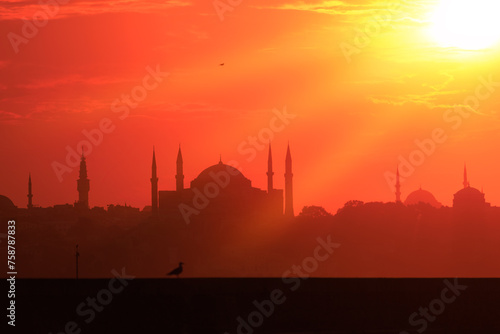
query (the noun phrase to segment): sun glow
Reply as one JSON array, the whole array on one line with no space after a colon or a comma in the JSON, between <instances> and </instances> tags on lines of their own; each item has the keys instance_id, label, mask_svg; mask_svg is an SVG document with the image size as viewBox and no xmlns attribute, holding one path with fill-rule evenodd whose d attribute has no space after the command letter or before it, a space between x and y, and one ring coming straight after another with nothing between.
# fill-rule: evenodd
<instances>
[{"instance_id":1,"label":"sun glow","mask_svg":"<svg viewBox=\"0 0 500 334\"><path fill-rule=\"evenodd\" d=\"M441 0L430 17L431 25L429 33L441 47L454 47L469 50L478 50L492 47L500 41L500 1L496 0Z\"/></svg>"}]
</instances>

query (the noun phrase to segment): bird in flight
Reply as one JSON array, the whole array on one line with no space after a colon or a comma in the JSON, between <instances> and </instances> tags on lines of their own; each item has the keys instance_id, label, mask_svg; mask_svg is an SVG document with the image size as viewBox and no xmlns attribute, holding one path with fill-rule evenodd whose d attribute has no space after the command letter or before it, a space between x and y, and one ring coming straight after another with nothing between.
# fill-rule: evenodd
<instances>
[{"instance_id":1,"label":"bird in flight","mask_svg":"<svg viewBox=\"0 0 500 334\"><path fill-rule=\"evenodd\" d=\"M219 64L219 66L224 66L225 64L226 63L223 63Z\"/></svg>"},{"instance_id":2,"label":"bird in flight","mask_svg":"<svg viewBox=\"0 0 500 334\"><path fill-rule=\"evenodd\" d=\"M183 272L183 264L185 263L181 262L179 263L179 267L176 268L167 274L167 276L175 275L178 279L179 275Z\"/></svg>"}]
</instances>

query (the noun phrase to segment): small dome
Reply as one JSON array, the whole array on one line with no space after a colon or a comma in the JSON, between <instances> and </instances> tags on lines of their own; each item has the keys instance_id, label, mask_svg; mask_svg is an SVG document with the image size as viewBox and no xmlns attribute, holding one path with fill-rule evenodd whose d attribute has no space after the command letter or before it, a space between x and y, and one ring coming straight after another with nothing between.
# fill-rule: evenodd
<instances>
[{"instance_id":1,"label":"small dome","mask_svg":"<svg viewBox=\"0 0 500 334\"><path fill-rule=\"evenodd\" d=\"M406 205L415 205L421 203L425 203L430 205L436 208L438 208L443 207L441 203L437 201L433 194L428 191L421 189L414 191L408 195L408 196L404 203Z\"/></svg>"},{"instance_id":2,"label":"small dome","mask_svg":"<svg viewBox=\"0 0 500 334\"><path fill-rule=\"evenodd\" d=\"M10 211L14 209L16 209L16 207L12 201L7 197L2 195L0 195L0 211Z\"/></svg>"},{"instance_id":3,"label":"small dome","mask_svg":"<svg viewBox=\"0 0 500 334\"><path fill-rule=\"evenodd\" d=\"M220 162L217 164L209 167L202 171L191 183L191 188L202 188L209 183L214 182L220 185L227 183L227 177L231 181L226 185L232 188L233 187L238 187L251 188L251 181L245 177L243 175L239 170L229 165Z\"/></svg>"}]
</instances>

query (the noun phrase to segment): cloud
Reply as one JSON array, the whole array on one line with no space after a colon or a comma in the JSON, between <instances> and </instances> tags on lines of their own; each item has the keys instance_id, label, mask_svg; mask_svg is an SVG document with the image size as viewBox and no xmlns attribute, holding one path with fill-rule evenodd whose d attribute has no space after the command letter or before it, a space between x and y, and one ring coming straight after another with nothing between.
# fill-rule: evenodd
<instances>
[{"instance_id":1,"label":"cloud","mask_svg":"<svg viewBox=\"0 0 500 334\"><path fill-rule=\"evenodd\" d=\"M0 121L12 121L19 120L25 117L22 117L24 116L12 112L8 112L6 111L0 110Z\"/></svg>"},{"instance_id":2,"label":"cloud","mask_svg":"<svg viewBox=\"0 0 500 334\"><path fill-rule=\"evenodd\" d=\"M129 81L133 82L131 79L115 77L106 77L102 76L98 77L93 77L85 78L79 75L73 75L64 77L33 81L29 83L16 85L16 88L27 89L34 89L32 90L60 87L76 84L93 85L91 86L99 85L103 85L119 83L123 83Z\"/></svg>"},{"instance_id":3,"label":"cloud","mask_svg":"<svg viewBox=\"0 0 500 334\"><path fill-rule=\"evenodd\" d=\"M300 11L307 11L325 14L338 15L360 14L374 8L372 5L362 4L354 4L341 1L327 1L309 2L297 1L295 2L291 2L279 4L277 2L262 4L264 5L252 5L251 7L259 9L293 10Z\"/></svg>"},{"instance_id":4,"label":"cloud","mask_svg":"<svg viewBox=\"0 0 500 334\"><path fill-rule=\"evenodd\" d=\"M390 95L374 95L367 97L370 101L376 104L386 104L396 106L402 106L408 104L413 104L427 107L431 109L440 108L446 109L451 108L458 106L457 104L452 104L439 102L440 98L447 97L455 96L464 92L461 90L451 90L449 91L434 91L426 93L420 94L412 94Z\"/></svg>"},{"instance_id":5,"label":"cloud","mask_svg":"<svg viewBox=\"0 0 500 334\"><path fill-rule=\"evenodd\" d=\"M69 3L55 7L48 7L54 14L48 15L50 19L58 19L77 16L90 15L95 15L111 13L157 13L163 10L178 7L184 7L192 5L188 0L159 0L155 1L127 0L116 0L106 1L88 0L86 1L70 1ZM7 20L20 20L32 17L37 14L44 16L47 11L43 6L35 2L9 0L3 1L0 7L0 21ZM50 1L41 1L42 5Z\"/></svg>"},{"instance_id":6,"label":"cloud","mask_svg":"<svg viewBox=\"0 0 500 334\"><path fill-rule=\"evenodd\" d=\"M321 0L319 1L284 1L280 4L276 1L263 3L258 5L252 5L250 6L259 9L293 10L298 11L305 11L331 15L354 16L356 19L363 16L370 17L378 15L385 21L404 23L413 25L423 23L423 20L413 17L415 13L424 7L418 4L413 3L406 0L392 1L373 1L359 0L353 1L331 0Z\"/></svg>"},{"instance_id":7,"label":"cloud","mask_svg":"<svg viewBox=\"0 0 500 334\"><path fill-rule=\"evenodd\" d=\"M436 91L439 91L443 89L449 85L454 80L454 76L444 71L440 71L439 74L445 77L446 79L441 83L433 85L424 83L425 84L421 84L425 87L428 87Z\"/></svg>"}]
</instances>

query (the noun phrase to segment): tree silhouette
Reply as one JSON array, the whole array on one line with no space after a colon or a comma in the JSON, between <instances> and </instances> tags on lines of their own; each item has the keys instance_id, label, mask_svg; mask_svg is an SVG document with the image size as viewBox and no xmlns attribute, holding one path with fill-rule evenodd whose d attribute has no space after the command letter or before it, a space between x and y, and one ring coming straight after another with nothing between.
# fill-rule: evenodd
<instances>
[{"instance_id":1,"label":"tree silhouette","mask_svg":"<svg viewBox=\"0 0 500 334\"><path fill-rule=\"evenodd\" d=\"M312 219L324 217L330 217L333 215L328 212L322 207L312 205L314 206L304 206L302 210L299 214L299 217L304 218L312 218Z\"/></svg>"}]
</instances>

